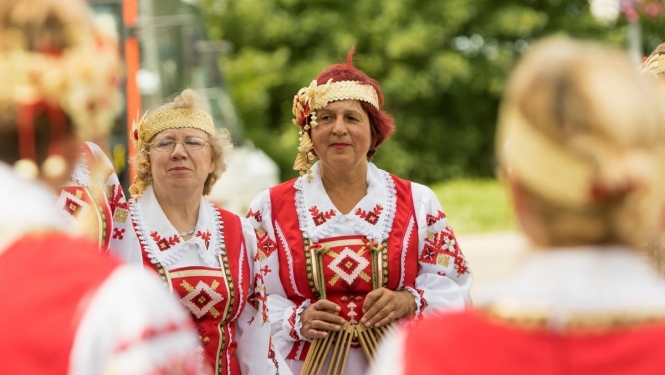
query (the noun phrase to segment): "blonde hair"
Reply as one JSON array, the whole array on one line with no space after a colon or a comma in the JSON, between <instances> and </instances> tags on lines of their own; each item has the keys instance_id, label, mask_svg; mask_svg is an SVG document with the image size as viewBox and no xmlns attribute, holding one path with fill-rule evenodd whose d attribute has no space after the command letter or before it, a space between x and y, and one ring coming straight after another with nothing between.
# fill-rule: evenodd
<instances>
[{"instance_id":1,"label":"blonde hair","mask_svg":"<svg viewBox=\"0 0 665 375\"><path fill-rule=\"evenodd\" d=\"M207 178L204 184L203 195L208 195L212 189L213 186L227 168L226 158L232 149L232 145L230 135L227 129L214 129L213 134L209 134L209 141L212 149L214 169ZM152 182L152 177L150 160L150 156L147 149L148 144L143 142L138 142L140 148L132 161L136 171L134 183L129 190L131 195L135 198L139 197ZM150 112L150 116L163 111L175 109L192 109L205 110L200 97L193 89L185 89L181 93L174 96L164 104Z\"/></svg>"},{"instance_id":2,"label":"blonde hair","mask_svg":"<svg viewBox=\"0 0 665 375\"><path fill-rule=\"evenodd\" d=\"M639 246L652 239L658 232L665 195L665 115L657 92L650 81L644 78L623 52L610 48L563 38L554 38L540 42L525 55L510 77L500 109L497 133L497 154L501 167L513 176L526 193L532 212L541 219L546 243L552 246L615 243Z\"/></svg>"}]
</instances>

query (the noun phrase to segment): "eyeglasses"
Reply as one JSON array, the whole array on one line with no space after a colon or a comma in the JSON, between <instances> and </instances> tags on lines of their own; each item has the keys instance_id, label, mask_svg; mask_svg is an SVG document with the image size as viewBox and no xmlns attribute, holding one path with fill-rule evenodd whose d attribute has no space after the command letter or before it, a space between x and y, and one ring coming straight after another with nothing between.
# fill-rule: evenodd
<instances>
[{"instance_id":1,"label":"eyeglasses","mask_svg":"<svg viewBox=\"0 0 665 375\"><path fill-rule=\"evenodd\" d=\"M198 137L188 137L181 141L177 141L170 139L166 139L151 143L148 145L159 152L172 152L175 148L177 143L182 143L185 149L191 151L202 149L208 141L202 138Z\"/></svg>"}]
</instances>

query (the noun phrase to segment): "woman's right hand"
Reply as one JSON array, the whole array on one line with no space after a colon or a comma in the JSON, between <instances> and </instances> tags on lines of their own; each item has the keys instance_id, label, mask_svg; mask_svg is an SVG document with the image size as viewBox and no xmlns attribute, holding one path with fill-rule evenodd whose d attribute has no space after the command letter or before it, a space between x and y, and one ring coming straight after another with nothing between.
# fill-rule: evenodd
<instances>
[{"instance_id":1,"label":"woman's right hand","mask_svg":"<svg viewBox=\"0 0 665 375\"><path fill-rule=\"evenodd\" d=\"M302 324L300 334L307 339L324 338L328 335L327 331L339 331L342 324L347 322L337 314L342 309L336 304L327 300L318 300L300 314L300 320Z\"/></svg>"}]
</instances>

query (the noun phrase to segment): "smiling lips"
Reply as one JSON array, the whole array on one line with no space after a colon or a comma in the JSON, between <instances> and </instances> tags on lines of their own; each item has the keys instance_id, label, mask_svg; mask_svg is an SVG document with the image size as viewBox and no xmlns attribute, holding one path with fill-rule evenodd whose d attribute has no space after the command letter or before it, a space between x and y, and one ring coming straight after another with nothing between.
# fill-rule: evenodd
<instances>
[{"instance_id":1,"label":"smiling lips","mask_svg":"<svg viewBox=\"0 0 665 375\"><path fill-rule=\"evenodd\" d=\"M332 143L331 146L332 147L338 150L341 150L349 146L348 144L342 143Z\"/></svg>"}]
</instances>

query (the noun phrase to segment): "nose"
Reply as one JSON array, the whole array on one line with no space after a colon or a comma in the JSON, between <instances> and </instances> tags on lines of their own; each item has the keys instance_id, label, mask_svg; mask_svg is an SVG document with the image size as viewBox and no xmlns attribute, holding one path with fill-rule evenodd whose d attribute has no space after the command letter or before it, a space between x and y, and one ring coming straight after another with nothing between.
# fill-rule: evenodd
<instances>
[{"instance_id":1,"label":"nose","mask_svg":"<svg viewBox=\"0 0 665 375\"><path fill-rule=\"evenodd\" d=\"M172 152L171 153L171 158L175 159L184 158L188 155L184 146L183 142L176 142L175 146Z\"/></svg>"},{"instance_id":2,"label":"nose","mask_svg":"<svg viewBox=\"0 0 665 375\"><path fill-rule=\"evenodd\" d=\"M332 127L332 132L334 135L341 136L346 134L347 130L347 125L342 116L338 116L335 120Z\"/></svg>"}]
</instances>

